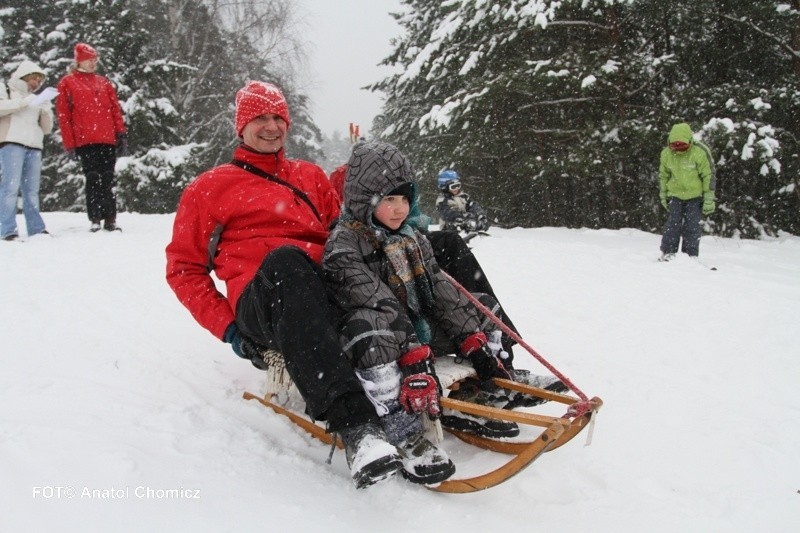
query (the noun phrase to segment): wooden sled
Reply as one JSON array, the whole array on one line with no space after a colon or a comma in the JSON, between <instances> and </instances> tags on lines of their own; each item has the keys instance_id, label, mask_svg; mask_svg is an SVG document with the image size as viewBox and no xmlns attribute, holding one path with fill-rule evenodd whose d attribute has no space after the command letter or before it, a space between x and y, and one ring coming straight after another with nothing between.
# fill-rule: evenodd
<instances>
[{"instance_id":1,"label":"wooden sled","mask_svg":"<svg viewBox=\"0 0 800 533\"><path fill-rule=\"evenodd\" d=\"M524 393L568 406L567 414L558 417L494 408L443 397L441 401L442 407L487 418L514 422L543 428L540 434L530 442L516 442L486 438L474 434L447 429L453 435L464 442L486 450L512 456L502 466L481 475L462 479L449 479L435 486L426 486L430 490L447 493L468 493L486 489L504 482L523 470L544 453L562 446L588 426L603 403L601 399L594 397L584 406L585 412L570 416L570 410L579 404L579 398L549 391L502 379L494 379L499 387ZM331 446L333 439L324 428L307 417L277 403L275 399L279 389L275 384L280 383L286 391L286 385L293 386L287 378L276 379L272 367L267 377L267 391L262 397L245 391L243 398L249 400L254 399L277 413L285 416L314 437ZM457 383L476 374L468 364L456 363L453 357L438 357L436 363L437 374L444 388L457 388ZM337 447L343 448L341 440L337 439Z\"/></svg>"}]
</instances>

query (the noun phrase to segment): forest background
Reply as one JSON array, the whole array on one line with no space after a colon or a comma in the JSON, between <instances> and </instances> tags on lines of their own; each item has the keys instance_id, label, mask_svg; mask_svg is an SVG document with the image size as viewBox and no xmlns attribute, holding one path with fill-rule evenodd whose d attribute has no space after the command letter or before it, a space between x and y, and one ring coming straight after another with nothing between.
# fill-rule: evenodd
<instances>
[{"instance_id":1,"label":"forest background","mask_svg":"<svg viewBox=\"0 0 800 533\"><path fill-rule=\"evenodd\" d=\"M704 221L707 234L753 238L800 232L800 0L677 0L668 4L655 0L402 0L403 10L395 16L403 32L392 39L393 53L383 61L396 73L369 86L386 97L383 111L368 130L367 138L395 143L412 159L421 177L423 208L432 213L436 173L447 167L459 171L469 192L486 207L497 225L532 227L634 228L658 233L665 218L658 200L658 156L672 123L687 122L712 151L716 163L718 210ZM314 122L308 95L301 91L305 46L297 26L299 5L288 0L58 0L33 4L25 0L4 0L0 9L0 74L5 80L23 58L36 62L46 69L50 86L68 71L75 42L89 42L100 52L101 72L115 82L129 129L130 155L118 162L118 197L121 210L145 213L172 213L183 187L201 171L228 160L237 141L233 134L233 96L248 78L271 81L282 87L293 113L287 155L316 162L328 171L347 160L351 139L324 135ZM46 140L42 186L42 210L83 211L83 178L78 164L65 157L58 130Z\"/></svg>"}]
</instances>

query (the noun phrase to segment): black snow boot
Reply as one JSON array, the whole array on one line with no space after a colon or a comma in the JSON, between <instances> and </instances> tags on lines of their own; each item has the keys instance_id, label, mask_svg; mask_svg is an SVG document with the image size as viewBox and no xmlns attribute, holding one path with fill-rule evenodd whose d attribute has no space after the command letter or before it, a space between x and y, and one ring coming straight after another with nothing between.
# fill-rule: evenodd
<instances>
[{"instance_id":1,"label":"black snow boot","mask_svg":"<svg viewBox=\"0 0 800 533\"><path fill-rule=\"evenodd\" d=\"M388 442L385 434L381 427L373 423L369 423L358 426L339 430L339 434L344 440L347 463L351 471L352 478L357 488L365 488L391 477L397 473L402 467L401 459L395 447Z\"/></svg>"},{"instance_id":2,"label":"black snow boot","mask_svg":"<svg viewBox=\"0 0 800 533\"><path fill-rule=\"evenodd\" d=\"M520 434L519 426L513 422L485 418L450 409L444 409L441 418L442 426L454 430L475 433L483 437L494 438L514 437ZM459 389L450 393L448 397L454 399L486 406L501 408L498 404L499 397L494 397L493 394L502 395L504 404L508 399L503 390L496 387L489 381L482 384L477 379L466 379L461 385Z\"/></svg>"},{"instance_id":3,"label":"black snow boot","mask_svg":"<svg viewBox=\"0 0 800 533\"><path fill-rule=\"evenodd\" d=\"M550 376L534 374L527 370L512 369L510 372L513 381L530 386L539 388L558 393L568 392L568 388L563 382L554 376ZM520 407L532 407L550 401L543 398L514 391L508 391L508 402L502 407L505 409L512 409Z\"/></svg>"},{"instance_id":4,"label":"black snow boot","mask_svg":"<svg viewBox=\"0 0 800 533\"><path fill-rule=\"evenodd\" d=\"M403 467L402 473L410 482L428 485L438 484L452 476L456 469L454 464L443 450L427 439L420 433L400 443L397 447L402 459Z\"/></svg>"}]
</instances>

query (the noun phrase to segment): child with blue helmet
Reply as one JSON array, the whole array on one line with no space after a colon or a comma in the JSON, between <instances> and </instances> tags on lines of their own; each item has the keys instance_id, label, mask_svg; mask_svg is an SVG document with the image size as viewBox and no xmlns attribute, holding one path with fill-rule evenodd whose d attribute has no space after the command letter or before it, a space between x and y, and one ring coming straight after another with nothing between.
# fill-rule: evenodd
<instances>
[{"instance_id":1,"label":"child with blue helmet","mask_svg":"<svg viewBox=\"0 0 800 533\"><path fill-rule=\"evenodd\" d=\"M456 171L448 169L441 172L437 178L437 183L440 193L436 201L436 208L440 218L439 223L442 230L473 232L485 231L489 229L490 223L482 207L463 191L460 177Z\"/></svg>"}]
</instances>

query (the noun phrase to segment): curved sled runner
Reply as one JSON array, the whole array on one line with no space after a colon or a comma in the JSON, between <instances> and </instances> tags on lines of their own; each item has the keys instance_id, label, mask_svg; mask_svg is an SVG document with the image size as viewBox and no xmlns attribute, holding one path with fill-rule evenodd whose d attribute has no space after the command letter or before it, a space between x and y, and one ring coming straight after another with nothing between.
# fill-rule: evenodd
<instances>
[{"instance_id":1,"label":"curved sled runner","mask_svg":"<svg viewBox=\"0 0 800 533\"><path fill-rule=\"evenodd\" d=\"M506 463L492 471L471 478L447 480L436 486L427 486L431 490L448 493L469 493L493 487L509 479L524 469L544 453L560 447L572 439L592 422L595 414L603 404L602 400L596 397L585 402L573 396L553 392L502 379L494 379L497 386L567 405L567 411L562 417L558 417L494 408L443 397L440 402L443 407L487 418L545 428L534 440L529 442L513 442L490 439L473 434L448 429L454 436L467 443L483 449L512 456ZM294 423L316 438L327 444L332 444L333 438L325 429L308 418L278 404L274 400L274 393L269 391L262 397L245 391L243 398L249 400L254 399L279 414L286 416ZM436 372L444 388L455 387L458 382L475 374L471 367L453 362L453 357L441 357L436 360ZM341 441L337 439L336 445L342 449Z\"/></svg>"}]
</instances>

